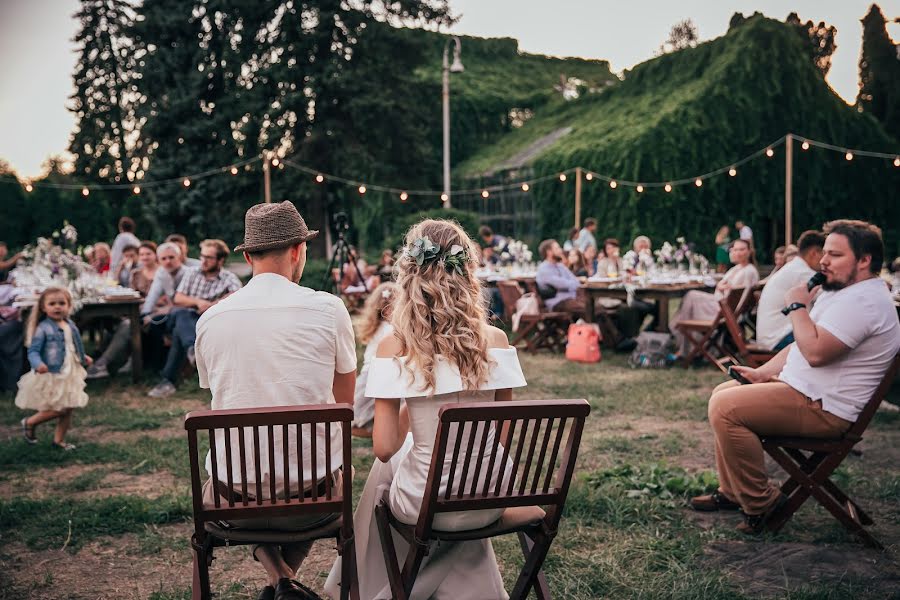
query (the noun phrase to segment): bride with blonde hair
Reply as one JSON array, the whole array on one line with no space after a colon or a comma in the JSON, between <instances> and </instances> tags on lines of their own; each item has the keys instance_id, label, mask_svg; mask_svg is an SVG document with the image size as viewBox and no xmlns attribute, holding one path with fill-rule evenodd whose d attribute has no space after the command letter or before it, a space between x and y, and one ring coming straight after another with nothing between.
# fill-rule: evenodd
<instances>
[{"instance_id":1,"label":"bride with blonde hair","mask_svg":"<svg viewBox=\"0 0 900 600\"><path fill-rule=\"evenodd\" d=\"M376 458L366 482L354 518L360 599L378 600L392 598L374 515L375 506L387 489L391 513L402 523L416 524L422 503L438 425L438 411L446 404L512 400L512 388L526 386L515 349L509 346L505 332L488 325L488 312L475 271L477 267L477 246L456 222L428 219L412 227L406 236L406 244L397 264L396 296L393 301L394 333L380 342L370 369L365 395L375 398L373 445ZM430 549L413 588L411 598L508 599L489 539L454 543L441 542ZM434 528L448 532L486 527L500 517L501 509L437 514ZM488 474L488 468L462 467L470 457L460 456L456 472L482 474L478 486L487 478L506 478L509 469ZM339 597L340 557L324 586L330 596ZM409 548L405 541L395 533L394 542L402 562ZM437 494L445 493L447 481L443 481ZM490 431L488 445L499 432ZM447 456L445 474L453 458Z\"/></svg>"}]
</instances>

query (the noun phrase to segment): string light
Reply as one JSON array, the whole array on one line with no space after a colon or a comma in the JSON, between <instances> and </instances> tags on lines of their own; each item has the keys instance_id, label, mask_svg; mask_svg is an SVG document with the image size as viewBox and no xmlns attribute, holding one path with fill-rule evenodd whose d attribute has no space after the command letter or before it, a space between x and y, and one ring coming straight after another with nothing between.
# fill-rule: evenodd
<instances>
[{"instance_id":1,"label":"string light","mask_svg":"<svg viewBox=\"0 0 900 600\"><path fill-rule=\"evenodd\" d=\"M137 195L141 193L141 188L138 186L134 186L132 191L133 191L134 194Z\"/></svg>"},{"instance_id":2,"label":"string light","mask_svg":"<svg viewBox=\"0 0 900 600\"><path fill-rule=\"evenodd\" d=\"M644 190L644 186L640 184L638 184L636 188L636 190L638 193L642 193Z\"/></svg>"},{"instance_id":3,"label":"string light","mask_svg":"<svg viewBox=\"0 0 900 600\"><path fill-rule=\"evenodd\" d=\"M590 181L593 179L593 175L591 172L587 172L585 176L586 180Z\"/></svg>"},{"instance_id":4,"label":"string light","mask_svg":"<svg viewBox=\"0 0 900 600\"><path fill-rule=\"evenodd\" d=\"M182 181L182 185L186 188L188 188L191 184L191 183L190 179L186 178Z\"/></svg>"},{"instance_id":5,"label":"string light","mask_svg":"<svg viewBox=\"0 0 900 600\"><path fill-rule=\"evenodd\" d=\"M567 178L566 174L565 173L561 173L559 176L559 180L562 182L565 182Z\"/></svg>"},{"instance_id":6,"label":"string light","mask_svg":"<svg viewBox=\"0 0 900 600\"><path fill-rule=\"evenodd\" d=\"M441 201L443 202L447 202L449 199L449 195L445 193L442 193L440 197Z\"/></svg>"},{"instance_id":7,"label":"string light","mask_svg":"<svg viewBox=\"0 0 900 600\"><path fill-rule=\"evenodd\" d=\"M900 157L898 157L894 159L893 164L896 167L900 167Z\"/></svg>"},{"instance_id":8,"label":"string light","mask_svg":"<svg viewBox=\"0 0 900 600\"><path fill-rule=\"evenodd\" d=\"M854 157L853 153L848 151L845 155L845 159L848 161L852 161Z\"/></svg>"},{"instance_id":9,"label":"string light","mask_svg":"<svg viewBox=\"0 0 900 600\"><path fill-rule=\"evenodd\" d=\"M703 184L702 179L698 178L694 181L696 187L701 187Z\"/></svg>"},{"instance_id":10,"label":"string light","mask_svg":"<svg viewBox=\"0 0 900 600\"><path fill-rule=\"evenodd\" d=\"M277 157L272 160L272 165L276 167L278 167L280 163L279 159Z\"/></svg>"},{"instance_id":11,"label":"string light","mask_svg":"<svg viewBox=\"0 0 900 600\"><path fill-rule=\"evenodd\" d=\"M667 192L667 193L672 191L672 187L671 184L667 183L666 183L664 187L665 192Z\"/></svg>"},{"instance_id":12,"label":"string light","mask_svg":"<svg viewBox=\"0 0 900 600\"><path fill-rule=\"evenodd\" d=\"M84 197L90 196L89 195L90 191L89 190L87 187L83 187L81 192Z\"/></svg>"},{"instance_id":13,"label":"string light","mask_svg":"<svg viewBox=\"0 0 900 600\"><path fill-rule=\"evenodd\" d=\"M315 177L315 181L318 183L323 183L325 178L324 177L322 174L317 174Z\"/></svg>"},{"instance_id":14,"label":"string light","mask_svg":"<svg viewBox=\"0 0 900 600\"><path fill-rule=\"evenodd\" d=\"M238 173L238 168L235 166L233 166L232 168L231 166L230 173L233 175L237 175Z\"/></svg>"},{"instance_id":15,"label":"string light","mask_svg":"<svg viewBox=\"0 0 900 600\"><path fill-rule=\"evenodd\" d=\"M618 185L616 181L615 180L611 180L609 183L610 188L614 189L617 188Z\"/></svg>"},{"instance_id":16,"label":"string light","mask_svg":"<svg viewBox=\"0 0 900 600\"><path fill-rule=\"evenodd\" d=\"M359 194L363 195L366 193L367 189L365 185L360 185L358 189Z\"/></svg>"},{"instance_id":17,"label":"string light","mask_svg":"<svg viewBox=\"0 0 900 600\"><path fill-rule=\"evenodd\" d=\"M521 188L523 192L527 192L529 191L530 187L527 183L523 183L521 187Z\"/></svg>"},{"instance_id":18,"label":"string light","mask_svg":"<svg viewBox=\"0 0 900 600\"><path fill-rule=\"evenodd\" d=\"M809 149L810 147L810 145L808 141L804 140L802 144L801 143L801 147L804 151Z\"/></svg>"},{"instance_id":19,"label":"string light","mask_svg":"<svg viewBox=\"0 0 900 600\"><path fill-rule=\"evenodd\" d=\"M29 183L28 182L25 186L25 187L26 192L30 192L29 193L33 191L33 186Z\"/></svg>"},{"instance_id":20,"label":"string light","mask_svg":"<svg viewBox=\"0 0 900 600\"><path fill-rule=\"evenodd\" d=\"M408 194L406 191L402 191L404 192L401 192L400 197L401 202L405 202L408 198Z\"/></svg>"},{"instance_id":21,"label":"string light","mask_svg":"<svg viewBox=\"0 0 900 600\"><path fill-rule=\"evenodd\" d=\"M728 172L729 176L734 177L737 175L737 171L735 167L731 167Z\"/></svg>"},{"instance_id":22,"label":"string light","mask_svg":"<svg viewBox=\"0 0 900 600\"><path fill-rule=\"evenodd\" d=\"M772 158L770 157L774 156L774 150L771 148L767 148L765 154L766 152L766 156Z\"/></svg>"},{"instance_id":23,"label":"string light","mask_svg":"<svg viewBox=\"0 0 900 600\"><path fill-rule=\"evenodd\" d=\"M485 189L486 190L482 190L481 194L482 198L487 199L490 195L489 191Z\"/></svg>"}]
</instances>

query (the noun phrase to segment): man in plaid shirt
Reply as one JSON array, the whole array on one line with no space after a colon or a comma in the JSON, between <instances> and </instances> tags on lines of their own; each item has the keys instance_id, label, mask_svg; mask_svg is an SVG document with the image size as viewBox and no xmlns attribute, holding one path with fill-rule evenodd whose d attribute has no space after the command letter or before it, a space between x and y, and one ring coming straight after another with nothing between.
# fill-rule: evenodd
<instances>
[{"instance_id":1,"label":"man in plaid shirt","mask_svg":"<svg viewBox=\"0 0 900 600\"><path fill-rule=\"evenodd\" d=\"M158 398L167 397L174 393L179 371L185 358L194 364L194 344L196 337L196 324L203 312L243 286L237 276L223 268L229 253L229 248L222 240L212 239L201 242L200 266L185 273L175 293L174 304L180 308L173 311L169 314L166 325L172 340L165 366L162 371L162 380L148 392L148 396Z\"/></svg>"}]
</instances>

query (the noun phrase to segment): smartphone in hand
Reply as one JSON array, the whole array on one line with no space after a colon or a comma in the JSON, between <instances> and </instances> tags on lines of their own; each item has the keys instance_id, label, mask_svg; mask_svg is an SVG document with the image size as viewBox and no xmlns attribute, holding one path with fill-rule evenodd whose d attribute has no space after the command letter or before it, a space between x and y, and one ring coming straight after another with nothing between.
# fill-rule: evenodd
<instances>
[{"instance_id":1,"label":"smartphone in hand","mask_svg":"<svg viewBox=\"0 0 900 600\"><path fill-rule=\"evenodd\" d=\"M729 376L736 380L741 384L750 384L751 382L738 372L734 368L734 366L729 366L727 371Z\"/></svg>"}]
</instances>

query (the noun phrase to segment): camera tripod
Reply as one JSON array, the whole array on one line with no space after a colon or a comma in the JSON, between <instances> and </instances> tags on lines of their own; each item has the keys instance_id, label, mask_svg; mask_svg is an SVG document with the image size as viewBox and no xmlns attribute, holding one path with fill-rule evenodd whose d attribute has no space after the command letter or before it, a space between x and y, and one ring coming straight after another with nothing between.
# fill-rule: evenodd
<instances>
[{"instance_id":1,"label":"camera tripod","mask_svg":"<svg viewBox=\"0 0 900 600\"><path fill-rule=\"evenodd\" d=\"M330 291L335 295L340 296L342 292L341 286L346 268L352 268L356 273L357 278L361 282L366 294L369 290L364 275L359 271L358 258L346 240L344 233L344 229L339 227L337 233L338 238L332 248L332 258L324 275L321 289ZM337 267L339 271L337 278L332 277L332 272ZM352 266L348 267L348 258Z\"/></svg>"}]
</instances>

